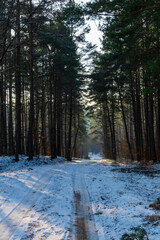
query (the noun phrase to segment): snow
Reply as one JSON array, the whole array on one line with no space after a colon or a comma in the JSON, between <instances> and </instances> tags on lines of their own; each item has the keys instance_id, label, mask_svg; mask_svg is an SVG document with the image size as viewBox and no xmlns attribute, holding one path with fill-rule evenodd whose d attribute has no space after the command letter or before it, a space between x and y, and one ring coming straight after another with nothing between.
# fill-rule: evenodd
<instances>
[{"instance_id":1,"label":"snow","mask_svg":"<svg viewBox=\"0 0 160 240\"><path fill-rule=\"evenodd\" d=\"M9 170L13 171L14 170L23 168L31 166L37 166L45 164L62 163L60 162L66 161L66 159L62 157L59 157L59 156L53 160L51 160L49 156L40 156L42 155L33 158L33 160L29 161L28 162L28 157L23 155L19 155L19 162L15 163L15 156L8 156L0 157L0 172L4 171Z\"/></svg>"},{"instance_id":2,"label":"snow","mask_svg":"<svg viewBox=\"0 0 160 240\"><path fill-rule=\"evenodd\" d=\"M89 152L88 156L89 156L90 159L99 160L97 159L102 159L103 155L102 153L97 153Z\"/></svg>"},{"instance_id":3,"label":"snow","mask_svg":"<svg viewBox=\"0 0 160 240\"><path fill-rule=\"evenodd\" d=\"M131 227L141 226L146 230L150 240L160 240L160 220L149 222L149 216L156 215L160 215L160 211L150 208L149 205L155 202L160 195L160 164L140 168L137 164L130 165L112 162L113 161L100 159L101 155L96 155L90 154L90 160L76 160L72 162L68 162L62 158L58 158L53 161L46 157L40 157L29 162L25 156L21 156L19 162L15 163L12 157L0 157L0 233L1 231L0 239L5 240L27 240L32 239L36 240L43 239L55 240L66 239L72 239L72 231L74 223L74 185L76 174L81 169L81 174L84 179L86 187L90 197L93 216L95 222L99 240L119 240L124 233L129 232ZM76 185L80 184L77 179Z\"/></svg>"},{"instance_id":4,"label":"snow","mask_svg":"<svg viewBox=\"0 0 160 240\"><path fill-rule=\"evenodd\" d=\"M15 240L22 239L45 239L62 239L70 235L70 223L71 219L73 194L72 189L72 170L69 165L63 163L60 168L60 161L65 160L58 158L53 162L48 159L48 164L46 164L46 158L36 163L36 159L27 163L24 157L20 162L10 164L13 166L6 166L6 171L4 168L0 176L0 219L0 230L1 234L0 239L9 239ZM9 223L8 232L5 230ZM8 158L6 158L6 163L10 162ZM12 236L9 238L11 232Z\"/></svg>"},{"instance_id":5,"label":"snow","mask_svg":"<svg viewBox=\"0 0 160 240\"><path fill-rule=\"evenodd\" d=\"M125 165L114 164L111 162L102 160L98 162L94 161L91 165L87 165L86 170L86 182L91 196L92 202L92 206L99 235L99 239L103 240L109 239L113 239L118 240L126 232L128 233L131 227L135 227L140 226L146 229L150 240L160 240L160 228L159 221L155 227L153 223L150 223L146 220L147 216L159 215L159 211L149 208L149 204L153 203L160 195L160 182L159 175L154 174L154 176L150 175L146 175L141 173L129 172L123 172L122 170L126 167L132 169L136 167L136 165L129 166ZM156 166L159 168L159 165Z\"/></svg>"}]
</instances>

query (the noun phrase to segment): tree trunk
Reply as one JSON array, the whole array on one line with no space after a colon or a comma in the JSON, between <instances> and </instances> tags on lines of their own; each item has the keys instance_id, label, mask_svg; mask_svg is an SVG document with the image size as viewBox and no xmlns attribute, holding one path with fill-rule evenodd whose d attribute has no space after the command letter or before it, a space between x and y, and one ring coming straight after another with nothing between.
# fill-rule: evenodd
<instances>
[{"instance_id":1,"label":"tree trunk","mask_svg":"<svg viewBox=\"0 0 160 240\"><path fill-rule=\"evenodd\" d=\"M61 81L60 77L58 77L58 81L57 94L57 155L60 156L61 156L61 138L62 124L62 120L61 116L62 112L62 102L61 87Z\"/></svg>"},{"instance_id":2,"label":"tree trunk","mask_svg":"<svg viewBox=\"0 0 160 240\"><path fill-rule=\"evenodd\" d=\"M76 147L77 143L77 139L79 131L80 125L80 120L79 111L78 114L77 119L78 117L77 122L76 132L74 138L74 142L72 150L72 155L76 157L77 152L76 149L77 151Z\"/></svg>"},{"instance_id":3,"label":"tree trunk","mask_svg":"<svg viewBox=\"0 0 160 240\"><path fill-rule=\"evenodd\" d=\"M46 143L45 128L45 118L46 120L45 116L46 112L45 107L45 85L43 79L42 82L42 99L41 114L41 121L42 125L41 136L41 143L42 141L41 147L41 151L42 155L46 155Z\"/></svg>"},{"instance_id":4,"label":"tree trunk","mask_svg":"<svg viewBox=\"0 0 160 240\"><path fill-rule=\"evenodd\" d=\"M116 139L115 124L115 105L113 95L112 97L112 127L113 135L112 136L113 138L112 143L113 141L112 149L113 155L113 159L116 160L117 158L117 152L116 143Z\"/></svg>"},{"instance_id":5,"label":"tree trunk","mask_svg":"<svg viewBox=\"0 0 160 240\"><path fill-rule=\"evenodd\" d=\"M157 154L158 162L160 162L160 85L159 83L158 90L158 106L157 121Z\"/></svg>"},{"instance_id":6,"label":"tree trunk","mask_svg":"<svg viewBox=\"0 0 160 240\"><path fill-rule=\"evenodd\" d=\"M10 70L9 75L9 111L8 122L8 126L9 142L9 155L11 155L15 154L14 142L13 133L13 122L12 107L12 74Z\"/></svg>"},{"instance_id":7,"label":"tree trunk","mask_svg":"<svg viewBox=\"0 0 160 240\"><path fill-rule=\"evenodd\" d=\"M34 153L33 140L34 121L34 86L33 69L33 21L31 16L30 20L29 33L29 40L30 44L29 48L30 56L30 106L29 119L29 123L28 140L28 160L32 160L33 158ZM30 13L32 13L32 0L29 0L30 6Z\"/></svg>"},{"instance_id":8,"label":"tree trunk","mask_svg":"<svg viewBox=\"0 0 160 240\"><path fill-rule=\"evenodd\" d=\"M149 123L150 139L150 144L151 144L150 149L151 153L150 151L151 160L154 160L152 161L157 162L157 159L155 146L154 131L154 119L153 104L153 95L151 92L149 95L149 104L150 110L149 112L150 116L149 121L150 119Z\"/></svg>"},{"instance_id":9,"label":"tree trunk","mask_svg":"<svg viewBox=\"0 0 160 240\"><path fill-rule=\"evenodd\" d=\"M141 161L142 160L141 155L140 145L139 140L139 135L138 130L139 132L138 125L137 110L137 102L135 100L134 82L134 77L133 79L134 75L133 77L131 72L130 79L130 84L131 82L130 88L132 100L133 115L134 119L134 130L135 134L136 148L137 161Z\"/></svg>"},{"instance_id":10,"label":"tree trunk","mask_svg":"<svg viewBox=\"0 0 160 240\"><path fill-rule=\"evenodd\" d=\"M54 97L53 112L52 121L53 125L51 130L52 132L52 142L51 147L52 145L51 152L51 159L53 159L57 157L57 147L56 142L57 144L56 137L56 130L57 114L57 85L56 81L57 81L55 74L54 76Z\"/></svg>"},{"instance_id":11,"label":"tree trunk","mask_svg":"<svg viewBox=\"0 0 160 240\"><path fill-rule=\"evenodd\" d=\"M103 103L102 107L103 115L102 113L102 118L103 134L103 143L104 141L103 146L104 144L103 149L104 155L106 158L110 158L111 157L110 154L110 141L108 139L108 126L107 115L105 103Z\"/></svg>"},{"instance_id":12,"label":"tree trunk","mask_svg":"<svg viewBox=\"0 0 160 240\"><path fill-rule=\"evenodd\" d=\"M111 137L110 136L111 142L111 146L110 157L113 158L114 158L113 150L114 146L112 145L114 145L113 140L114 142L113 137L113 133L112 124L110 116L110 113L107 101L106 99L106 103L105 101L107 111L108 119L109 126Z\"/></svg>"},{"instance_id":13,"label":"tree trunk","mask_svg":"<svg viewBox=\"0 0 160 240\"><path fill-rule=\"evenodd\" d=\"M16 100L16 131L15 135L16 141L16 156L15 160L18 161L19 161L19 156L17 155L21 154L21 83L20 66L20 4L19 0L17 0L16 9L16 46L16 65L15 78L15 82Z\"/></svg>"},{"instance_id":14,"label":"tree trunk","mask_svg":"<svg viewBox=\"0 0 160 240\"><path fill-rule=\"evenodd\" d=\"M73 99L72 93L73 89L72 91L72 85L71 83L70 93L69 108L69 123L68 138L68 143L67 156L67 160L70 161L72 160L71 151L71 145L72 131L72 99L73 101L72 97Z\"/></svg>"},{"instance_id":15,"label":"tree trunk","mask_svg":"<svg viewBox=\"0 0 160 240\"><path fill-rule=\"evenodd\" d=\"M67 95L65 92L65 102L64 117L64 138L65 152L65 156L67 159Z\"/></svg>"},{"instance_id":16,"label":"tree trunk","mask_svg":"<svg viewBox=\"0 0 160 240\"><path fill-rule=\"evenodd\" d=\"M127 126L126 118L123 104L121 92L118 81L117 80L119 95L120 101L122 113L123 120L125 129L126 138L128 146L129 151L131 158L131 160L134 160L132 149L130 142L129 137Z\"/></svg>"}]
</instances>

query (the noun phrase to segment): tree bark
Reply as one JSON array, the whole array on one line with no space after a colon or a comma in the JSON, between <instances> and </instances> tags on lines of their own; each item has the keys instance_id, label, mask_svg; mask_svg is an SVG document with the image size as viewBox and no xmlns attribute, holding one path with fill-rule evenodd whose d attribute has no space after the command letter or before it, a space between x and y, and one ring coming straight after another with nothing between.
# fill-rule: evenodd
<instances>
[{"instance_id":1,"label":"tree bark","mask_svg":"<svg viewBox=\"0 0 160 240\"><path fill-rule=\"evenodd\" d=\"M33 21L31 16L30 20L29 31L29 40L30 44L29 44L30 62L30 106L29 119L29 123L28 140L28 160L32 160L33 158L34 153L33 140L34 122L34 85L33 68ZM30 8L30 13L32 13L32 0L29 0Z\"/></svg>"},{"instance_id":2,"label":"tree bark","mask_svg":"<svg viewBox=\"0 0 160 240\"><path fill-rule=\"evenodd\" d=\"M17 0L16 9L16 35L17 33L16 42L16 63L15 80L16 100L16 131L15 135L16 139L16 153L15 160L18 161L19 161L19 154L21 154L21 81L20 64L20 2L21 1Z\"/></svg>"},{"instance_id":3,"label":"tree bark","mask_svg":"<svg viewBox=\"0 0 160 240\"><path fill-rule=\"evenodd\" d=\"M119 85L118 80L117 80L119 95L120 101L122 113L123 119L125 130L126 138L127 142L130 155L132 162L134 159L132 149L130 142L129 137L128 131L126 118L123 104L121 92Z\"/></svg>"},{"instance_id":4,"label":"tree bark","mask_svg":"<svg viewBox=\"0 0 160 240\"><path fill-rule=\"evenodd\" d=\"M72 90L73 92L72 87L72 82L71 84L70 93L69 108L69 122L68 137L68 143L67 156L67 160L70 161L72 160L71 151L71 146L72 130L72 104L73 98L72 93L73 95Z\"/></svg>"}]
</instances>

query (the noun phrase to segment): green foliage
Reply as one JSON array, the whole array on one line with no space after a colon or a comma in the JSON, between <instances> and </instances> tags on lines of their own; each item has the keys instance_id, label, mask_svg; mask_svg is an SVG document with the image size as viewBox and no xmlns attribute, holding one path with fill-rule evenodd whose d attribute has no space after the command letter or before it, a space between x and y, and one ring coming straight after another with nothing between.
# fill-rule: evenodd
<instances>
[{"instance_id":1,"label":"green foliage","mask_svg":"<svg viewBox=\"0 0 160 240\"><path fill-rule=\"evenodd\" d=\"M120 240L146 240L148 239L147 234L148 233L144 230L146 229L144 229L139 226L137 227L131 228L132 232L133 233L127 234L128 233L123 234L123 235Z\"/></svg>"}]
</instances>

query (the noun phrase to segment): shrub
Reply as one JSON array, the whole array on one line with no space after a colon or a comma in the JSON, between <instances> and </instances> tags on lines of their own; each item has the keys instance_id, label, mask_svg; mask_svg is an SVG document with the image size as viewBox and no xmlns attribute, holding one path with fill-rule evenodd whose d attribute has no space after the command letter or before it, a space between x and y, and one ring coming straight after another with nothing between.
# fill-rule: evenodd
<instances>
[{"instance_id":1,"label":"shrub","mask_svg":"<svg viewBox=\"0 0 160 240\"><path fill-rule=\"evenodd\" d=\"M144 229L139 226L137 227L135 227L130 229L132 232L130 234L124 233L120 240L149 240L147 234L148 233L144 230L146 229Z\"/></svg>"}]
</instances>

